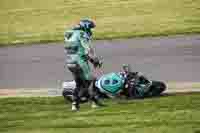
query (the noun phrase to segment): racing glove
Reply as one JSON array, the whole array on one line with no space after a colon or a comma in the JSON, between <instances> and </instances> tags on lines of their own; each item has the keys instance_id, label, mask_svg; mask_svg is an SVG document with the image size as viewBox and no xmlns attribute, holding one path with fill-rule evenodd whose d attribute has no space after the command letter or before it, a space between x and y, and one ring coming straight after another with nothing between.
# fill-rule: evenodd
<instances>
[{"instance_id":1,"label":"racing glove","mask_svg":"<svg viewBox=\"0 0 200 133\"><path fill-rule=\"evenodd\" d=\"M95 58L90 58L90 62L94 65L95 68L100 67L98 68L102 67L102 61L100 61L98 57L93 57Z\"/></svg>"}]
</instances>

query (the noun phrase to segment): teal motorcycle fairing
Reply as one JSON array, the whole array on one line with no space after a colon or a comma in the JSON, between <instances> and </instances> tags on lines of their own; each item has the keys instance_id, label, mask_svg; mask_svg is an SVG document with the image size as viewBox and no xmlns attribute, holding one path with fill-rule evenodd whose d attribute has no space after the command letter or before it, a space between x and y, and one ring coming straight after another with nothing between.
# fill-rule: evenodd
<instances>
[{"instance_id":1,"label":"teal motorcycle fairing","mask_svg":"<svg viewBox=\"0 0 200 133\"><path fill-rule=\"evenodd\" d=\"M114 96L119 93L120 93L120 92L124 87L125 80L120 74L116 73L110 73L105 75L104 75L98 79L95 83L95 87L96 85L97 89L98 87L100 92L108 94L109 96L112 95L110 96Z\"/></svg>"}]
</instances>

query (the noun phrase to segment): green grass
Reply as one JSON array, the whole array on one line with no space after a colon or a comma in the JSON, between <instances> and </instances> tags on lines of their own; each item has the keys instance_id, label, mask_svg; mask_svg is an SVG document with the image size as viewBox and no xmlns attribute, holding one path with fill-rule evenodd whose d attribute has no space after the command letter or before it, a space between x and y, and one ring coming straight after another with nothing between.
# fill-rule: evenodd
<instances>
[{"instance_id":1,"label":"green grass","mask_svg":"<svg viewBox=\"0 0 200 133\"><path fill-rule=\"evenodd\" d=\"M19 43L36 42L63 41L63 34L64 30L72 26L73 24L78 22L81 18L88 17L93 18L96 22L97 27L95 30L95 39L125 38L137 36L147 36L168 35L177 34L200 33L200 0L0 0L0 46L4 46Z\"/></svg>"},{"instance_id":2,"label":"green grass","mask_svg":"<svg viewBox=\"0 0 200 133\"><path fill-rule=\"evenodd\" d=\"M164 96L159 98L155 98L142 100L135 100L123 101L119 102L109 100L104 102L109 106L103 108L95 109L90 109L89 104L82 104L80 112L70 112L70 104L65 104L62 97L52 97L18 98L0 98L0 132L5 133L37 133L41 132L54 133L98 133L158 133L200 133L200 93L195 94L189 94L169 96Z\"/></svg>"}]
</instances>

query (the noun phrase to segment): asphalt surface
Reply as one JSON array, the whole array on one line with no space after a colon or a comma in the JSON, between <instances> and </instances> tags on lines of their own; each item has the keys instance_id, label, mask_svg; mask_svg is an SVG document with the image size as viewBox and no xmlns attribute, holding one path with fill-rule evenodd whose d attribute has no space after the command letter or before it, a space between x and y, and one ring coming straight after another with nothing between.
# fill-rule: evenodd
<instances>
[{"instance_id":1,"label":"asphalt surface","mask_svg":"<svg viewBox=\"0 0 200 133\"><path fill-rule=\"evenodd\" d=\"M93 44L95 48L98 55L103 57L104 64L102 69L105 73L115 71L119 71L122 64L127 63L131 64L134 71L139 71L143 73L148 77L155 80L160 80L168 82L200 82L200 35L178 35L180 36L162 37L156 37L138 38L119 40L112 40L94 41ZM27 46L23 47L14 47L0 48L0 89L25 88L53 88L58 87L60 83L64 80L68 80L72 79L72 77L68 70L64 71L64 52L62 43L53 43L49 45L42 44L40 45Z\"/></svg>"}]
</instances>

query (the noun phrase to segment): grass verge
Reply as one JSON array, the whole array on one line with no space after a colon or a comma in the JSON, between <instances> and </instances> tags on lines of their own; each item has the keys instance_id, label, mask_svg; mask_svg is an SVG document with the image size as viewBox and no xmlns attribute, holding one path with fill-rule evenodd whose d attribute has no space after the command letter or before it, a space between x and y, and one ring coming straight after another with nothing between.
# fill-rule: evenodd
<instances>
[{"instance_id":1,"label":"grass verge","mask_svg":"<svg viewBox=\"0 0 200 133\"><path fill-rule=\"evenodd\" d=\"M95 39L127 38L137 36L149 36L168 35L177 34L200 33L200 0L126 0L81 0L77 1L71 0L42 0L2 0L0 2L0 46L14 45L18 43L48 42L55 41L63 41L63 34L64 30L72 26L72 24L77 23L81 18L88 17L95 19L97 27L95 30Z\"/></svg>"},{"instance_id":2,"label":"grass verge","mask_svg":"<svg viewBox=\"0 0 200 133\"><path fill-rule=\"evenodd\" d=\"M0 128L0 132L9 133L15 132L16 133L27 133L25 132L33 133L46 132L51 133L55 132L60 133L94 133L122 133L141 133L145 132L152 133L158 132L159 133L180 133L184 132L191 133L199 133L200 129L199 124L200 126L200 93L194 94L188 94L165 96L158 98L147 99L141 100L120 101L122 102L116 101L106 100L105 103L109 106L102 108L93 110L89 109L89 105L85 104L80 107L82 107L80 112L70 112L70 104L65 104L62 97L46 97L24 98L4 98L0 99L0 122L1 120Z\"/></svg>"}]
</instances>

